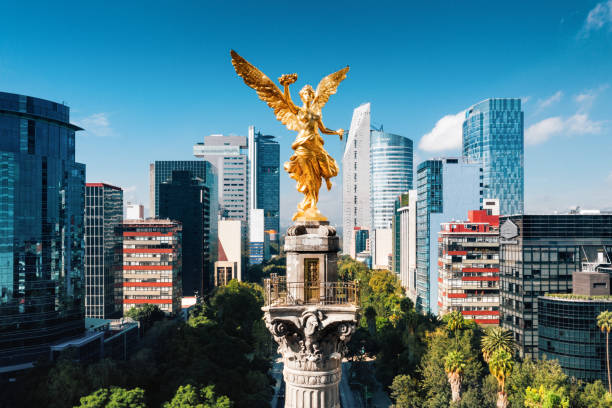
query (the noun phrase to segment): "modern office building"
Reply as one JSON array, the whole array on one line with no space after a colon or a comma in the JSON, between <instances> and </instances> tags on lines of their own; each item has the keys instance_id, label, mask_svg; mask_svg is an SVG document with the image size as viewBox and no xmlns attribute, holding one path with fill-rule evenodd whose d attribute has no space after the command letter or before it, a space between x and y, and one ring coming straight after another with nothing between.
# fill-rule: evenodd
<instances>
[{"instance_id":1,"label":"modern office building","mask_svg":"<svg viewBox=\"0 0 612 408\"><path fill-rule=\"evenodd\" d=\"M572 289L572 273L581 269L582 264L608 258L612 251L612 215L531 215L501 216L500 221L500 263L501 297L500 316L502 327L512 331L521 355L536 358L538 354L538 296L550 293L570 293Z\"/></svg>"},{"instance_id":2,"label":"modern office building","mask_svg":"<svg viewBox=\"0 0 612 408\"><path fill-rule=\"evenodd\" d=\"M182 226L182 292L184 296L191 296L202 295L212 287L214 262L217 256L217 240L218 220L216 216L218 212L216 202L217 197L216 186L217 181L210 163L204 162L207 168L205 179L193 176L191 172L186 170L175 170L171 173L171 177L158 186L159 205L158 212L160 217L180 222Z\"/></svg>"},{"instance_id":3,"label":"modern office building","mask_svg":"<svg viewBox=\"0 0 612 408\"><path fill-rule=\"evenodd\" d=\"M140 204L134 204L130 202L128 202L126 206L126 219L144 219L144 206Z\"/></svg>"},{"instance_id":4,"label":"modern office building","mask_svg":"<svg viewBox=\"0 0 612 408\"><path fill-rule=\"evenodd\" d=\"M392 271L399 276L400 272L401 256L401 213L399 209L408 207L409 197L409 193L407 192L396 197L394 203L394 211L392 223L392 246L393 252Z\"/></svg>"},{"instance_id":5,"label":"modern office building","mask_svg":"<svg viewBox=\"0 0 612 408\"><path fill-rule=\"evenodd\" d=\"M275 254L279 251L278 233L280 229L280 147L274 136L255 132L254 126L250 126L248 136L249 176L249 197L250 209L262 209L264 216L264 230L269 241L274 244Z\"/></svg>"},{"instance_id":6,"label":"modern office building","mask_svg":"<svg viewBox=\"0 0 612 408\"><path fill-rule=\"evenodd\" d=\"M122 236L120 232L123 220L123 192L121 188L103 183L86 183L85 206L85 318L109 319L122 316Z\"/></svg>"},{"instance_id":7,"label":"modern office building","mask_svg":"<svg viewBox=\"0 0 612 408\"><path fill-rule=\"evenodd\" d=\"M467 319L483 325L499 325L499 214L487 209L468 211L468 220L442 223L439 234L438 283L438 307L441 315L456 311L460 312Z\"/></svg>"},{"instance_id":8,"label":"modern office building","mask_svg":"<svg viewBox=\"0 0 612 408\"><path fill-rule=\"evenodd\" d=\"M75 132L81 129L69 122L69 106L28 96L0 92L0 367L4 372L29 367L40 357L49 355L50 344L69 337L82 335L84 329L84 233L85 165L75 162Z\"/></svg>"},{"instance_id":9,"label":"modern office building","mask_svg":"<svg viewBox=\"0 0 612 408\"><path fill-rule=\"evenodd\" d=\"M384 229L391 228L395 212L394 203L396 197L400 194L405 193L413 187L413 141L407 137L383 132L382 128L371 131L370 142L370 195L371 229Z\"/></svg>"},{"instance_id":10,"label":"modern office building","mask_svg":"<svg viewBox=\"0 0 612 408\"><path fill-rule=\"evenodd\" d=\"M243 274L244 270L242 241L240 237L242 229L242 221L238 220L219 220L219 226L218 259L215 263L214 283L215 287L224 286L232 279L242 281ZM261 210L262 214L262 222L263 220L263 210Z\"/></svg>"},{"instance_id":11,"label":"modern office building","mask_svg":"<svg viewBox=\"0 0 612 408\"><path fill-rule=\"evenodd\" d=\"M149 174L150 180L150 218L159 218L159 185L171 179L172 172L176 170L185 170L190 172L191 176L201 179L208 183L212 183L212 178L207 176L210 172L216 176L216 169L207 162L199 160L193 160L191 161L156 161L150 165L150 170Z\"/></svg>"},{"instance_id":12,"label":"modern office building","mask_svg":"<svg viewBox=\"0 0 612 408\"><path fill-rule=\"evenodd\" d=\"M174 315L180 312L182 292L181 273L182 264L181 253L181 244L182 228L180 223L174 221L159 219L148 219L146 220L124 220L122 229L123 241L123 305L124 313L132 308L148 304L156 305L167 314Z\"/></svg>"},{"instance_id":13,"label":"modern office building","mask_svg":"<svg viewBox=\"0 0 612 408\"><path fill-rule=\"evenodd\" d=\"M483 198L496 198L500 200L500 210L502 215L522 214L524 209L524 114L521 108L521 99L501 98L489 98L473 106L466 111L466 117L463 123L463 158L469 161L481 163L483 168Z\"/></svg>"},{"instance_id":14,"label":"modern office building","mask_svg":"<svg viewBox=\"0 0 612 408\"><path fill-rule=\"evenodd\" d=\"M355 257L352 250L355 246L351 232L357 227L366 230L370 230L370 127L370 102L355 108L348 134L342 160L343 200L342 204L343 212L343 253Z\"/></svg>"},{"instance_id":15,"label":"modern office building","mask_svg":"<svg viewBox=\"0 0 612 408\"><path fill-rule=\"evenodd\" d=\"M369 230L358 227L355 227L353 231L353 238L351 242L355 243L351 249L350 256L354 259L358 253L368 250L369 248L368 242L369 238Z\"/></svg>"},{"instance_id":16,"label":"modern office building","mask_svg":"<svg viewBox=\"0 0 612 408\"><path fill-rule=\"evenodd\" d=\"M194 145L193 150L194 156L205 160L213 164L217 171L218 181L218 200L222 218L243 220L244 226L248 225L249 206L248 201L249 176L247 136L225 136L218 134L204 136L204 142ZM243 231L243 237L246 237L246 227Z\"/></svg>"},{"instance_id":17,"label":"modern office building","mask_svg":"<svg viewBox=\"0 0 612 408\"><path fill-rule=\"evenodd\" d=\"M480 209L482 205L482 191L480 187L482 172L480 164L468 163L456 158L439 158L425 161L418 166L417 177L417 200L416 204L417 242L417 268L416 281L417 299L416 308L423 313L438 314L438 233L440 224L450 220L463 218L468 211L474 209Z\"/></svg>"},{"instance_id":18,"label":"modern office building","mask_svg":"<svg viewBox=\"0 0 612 408\"><path fill-rule=\"evenodd\" d=\"M261 264L262 263L270 258L270 236L277 236L277 234L271 234L272 231L267 231L264 229L265 225L265 213L264 209L252 209L249 219L249 257L248 261L249 265Z\"/></svg>"},{"instance_id":19,"label":"modern office building","mask_svg":"<svg viewBox=\"0 0 612 408\"><path fill-rule=\"evenodd\" d=\"M407 296L416 304L416 212L417 190L410 190L407 194L407 199L402 199L396 211L399 219L399 227L395 227L399 230L399 249L395 248L399 253L399 276L402 286L406 291ZM398 258L394 253L394 259Z\"/></svg>"},{"instance_id":20,"label":"modern office building","mask_svg":"<svg viewBox=\"0 0 612 408\"><path fill-rule=\"evenodd\" d=\"M612 272L611 265L590 264L585 266L582 271L576 271L573 275L573 291L572 295L552 293L538 297L538 341L539 357L558 361L565 374L580 380L591 382L600 380L606 387L608 383L606 357L606 336L597 325L597 317L601 312L612 310L612 296L610 296L610 276Z\"/></svg>"}]
</instances>

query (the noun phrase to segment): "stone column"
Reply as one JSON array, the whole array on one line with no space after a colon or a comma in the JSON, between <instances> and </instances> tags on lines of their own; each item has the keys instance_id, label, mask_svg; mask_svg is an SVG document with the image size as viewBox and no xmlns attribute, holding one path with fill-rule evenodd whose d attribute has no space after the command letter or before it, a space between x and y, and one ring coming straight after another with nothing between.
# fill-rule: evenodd
<instances>
[{"instance_id":1,"label":"stone column","mask_svg":"<svg viewBox=\"0 0 612 408\"><path fill-rule=\"evenodd\" d=\"M334 228L324 221L303 221L296 223L288 229L285 241L285 251L287 255L287 277L267 281L268 300L264 308L266 325L279 345L278 351L283 355L284 369L283 374L286 385L285 408L340 408L339 385L342 373L341 363L347 343L356 327L358 310L354 283L337 283L337 255L339 248L339 241ZM313 270L305 272L305 265ZM313 281L313 276L318 276L318 281Z\"/></svg>"},{"instance_id":2,"label":"stone column","mask_svg":"<svg viewBox=\"0 0 612 408\"><path fill-rule=\"evenodd\" d=\"M283 355L284 367L283 375L286 384L285 401L285 408L340 408L340 401L338 388L342 373L341 363L346 345L357 324L357 307L348 305L328 305L324 306L302 306L264 307L266 324L279 346L279 352Z\"/></svg>"}]
</instances>

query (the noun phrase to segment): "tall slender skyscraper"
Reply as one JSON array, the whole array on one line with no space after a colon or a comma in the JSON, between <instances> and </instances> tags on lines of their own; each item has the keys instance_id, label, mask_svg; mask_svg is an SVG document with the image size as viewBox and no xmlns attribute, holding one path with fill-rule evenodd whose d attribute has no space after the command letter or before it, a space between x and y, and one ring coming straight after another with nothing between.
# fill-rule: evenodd
<instances>
[{"instance_id":1,"label":"tall slender skyscraper","mask_svg":"<svg viewBox=\"0 0 612 408\"><path fill-rule=\"evenodd\" d=\"M69 123L69 108L63 104L16 94L0 93L0 367L32 363L42 356L49 356L50 344L67 337L77 336L84 331L84 281L84 223L85 165L75 162L75 132L82 129Z\"/></svg>"},{"instance_id":2,"label":"tall slender skyscraper","mask_svg":"<svg viewBox=\"0 0 612 408\"><path fill-rule=\"evenodd\" d=\"M482 171L478 163L466 163L456 158L439 158L425 161L418 166L417 175L417 220L417 266L416 283L417 299L416 308L423 313L438 314L438 233L442 222L455 219L461 219L469 210L480 209L482 205L482 191L480 187L480 178Z\"/></svg>"},{"instance_id":3,"label":"tall slender skyscraper","mask_svg":"<svg viewBox=\"0 0 612 408\"><path fill-rule=\"evenodd\" d=\"M521 100L506 98L489 98L469 108L466 113L466 118L463 124L463 157L469 161L482 163L483 173L483 198L500 199L500 211L502 215L522 214L524 210L524 114L521 108Z\"/></svg>"},{"instance_id":4,"label":"tall slender skyscraper","mask_svg":"<svg viewBox=\"0 0 612 408\"><path fill-rule=\"evenodd\" d=\"M123 220L123 192L121 188L103 183L86 183L85 220L85 317L107 319L120 316L122 312L122 238L120 230Z\"/></svg>"},{"instance_id":5,"label":"tall slender skyscraper","mask_svg":"<svg viewBox=\"0 0 612 408\"><path fill-rule=\"evenodd\" d=\"M382 129L372 130L370 134L370 196L371 226L373 230L391 228L395 212L394 202L397 196L413 188L413 143L411 139L398 135L384 132Z\"/></svg>"},{"instance_id":6,"label":"tall slender skyscraper","mask_svg":"<svg viewBox=\"0 0 612 408\"><path fill-rule=\"evenodd\" d=\"M249 162L249 200L250 210L261 209L264 217L264 230L277 250L280 225L280 176L279 172L280 162L280 151L279 144L272 135L265 135L255 131L254 127L250 125L248 138Z\"/></svg>"},{"instance_id":7,"label":"tall slender skyscraper","mask_svg":"<svg viewBox=\"0 0 612 408\"><path fill-rule=\"evenodd\" d=\"M354 231L356 227L367 230L370 228L370 108L370 102L355 108L346 143L342 161L343 193L343 253L349 255L354 247Z\"/></svg>"}]
</instances>

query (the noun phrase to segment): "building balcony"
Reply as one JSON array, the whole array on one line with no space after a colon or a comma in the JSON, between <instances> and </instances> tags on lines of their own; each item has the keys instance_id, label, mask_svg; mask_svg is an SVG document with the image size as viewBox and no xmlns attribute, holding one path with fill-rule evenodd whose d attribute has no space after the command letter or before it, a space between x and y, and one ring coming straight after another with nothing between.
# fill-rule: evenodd
<instances>
[{"instance_id":1,"label":"building balcony","mask_svg":"<svg viewBox=\"0 0 612 408\"><path fill-rule=\"evenodd\" d=\"M293 306L310 305L335 305L358 306L358 287L356 282L287 282L285 277L274 277L264 280L265 307Z\"/></svg>"}]
</instances>

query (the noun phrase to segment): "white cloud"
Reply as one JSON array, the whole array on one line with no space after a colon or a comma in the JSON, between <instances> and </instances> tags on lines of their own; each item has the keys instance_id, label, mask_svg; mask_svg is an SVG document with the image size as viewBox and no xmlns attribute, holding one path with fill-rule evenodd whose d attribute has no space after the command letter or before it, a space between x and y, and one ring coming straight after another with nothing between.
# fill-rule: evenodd
<instances>
[{"instance_id":1,"label":"white cloud","mask_svg":"<svg viewBox=\"0 0 612 408\"><path fill-rule=\"evenodd\" d=\"M544 100L540 100L538 103L538 107L539 109L543 109L548 107L555 103L560 101L561 100L563 96L563 92L560 90L558 91L548 98Z\"/></svg>"},{"instance_id":2,"label":"white cloud","mask_svg":"<svg viewBox=\"0 0 612 408\"><path fill-rule=\"evenodd\" d=\"M563 122L562 118L558 117L552 117L543 120L535 124L528 127L525 132L525 142L532 145L541 143L547 140L552 136L561 132L563 128Z\"/></svg>"},{"instance_id":3,"label":"white cloud","mask_svg":"<svg viewBox=\"0 0 612 408\"><path fill-rule=\"evenodd\" d=\"M587 114L583 113L577 113L572 116L565 119L559 116L547 118L528 127L525 132L525 142L530 145L542 143L554 136L562 134L570 136L592 134L599 134L603 129L604 121L594 121L589 118Z\"/></svg>"},{"instance_id":4,"label":"white cloud","mask_svg":"<svg viewBox=\"0 0 612 408\"><path fill-rule=\"evenodd\" d=\"M462 139L462 125L465 118L465 110L453 115L447 115L438 120L433 129L422 137L419 143L419 148L426 151L441 151L457 149L461 149Z\"/></svg>"},{"instance_id":5,"label":"white cloud","mask_svg":"<svg viewBox=\"0 0 612 408\"><path fill-rule=\"evenodd\" d=\"M604 84L595 89L587 90L575 96L574 99L578 104L580 104L582 109L586 109L590 108L593 103L600 93L607 89L609 85L608 84Z\"/></svg>"},{"instance_id":6,"label":"white cloud","mask_svg":"<svg viewBox=\"0 0 612 408\"><path fill-rule=\"evenodd\" d=\"M608 0L597 4L588 14L582 30L580 36L584 37L588 37L589 33L593 31L601 29L607 25L612 30L612 0Z\"/></svg>"},{"instance_id":7,"label":"white cloud","mask_svg":"<svg viewBox=\"0 0 612 408\"><path fill-rule=\"evenodd\" d=\"M114 136L115 133L111 126L109 118L109 114L103 112L101 113L95 113L79 120L75 120L76 124L84 129L86 133L101 137Z\"/></svg>"}]
</instances>

